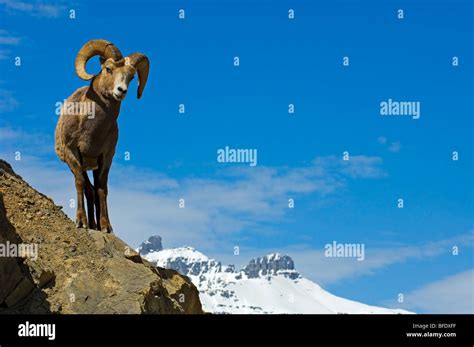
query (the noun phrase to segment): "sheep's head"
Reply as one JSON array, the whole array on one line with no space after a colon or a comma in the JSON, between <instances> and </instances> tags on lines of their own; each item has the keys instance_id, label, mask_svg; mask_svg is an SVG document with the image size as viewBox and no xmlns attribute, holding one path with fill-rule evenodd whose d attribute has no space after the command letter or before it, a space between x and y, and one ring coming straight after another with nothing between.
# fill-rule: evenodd
<instances>
[{"instance_id":1,"label":"sheep's head","mask_svg":"<svg viewBox=\"0 0 474 347\"><path fill-rule=\"evenodd\" d=\"M124 58L118 48L110 42L105 40L91 40L83 46L77 55L75 65L77 74L81 79L90 80L96 76L86 73L85 67L88 60L94 56L99 55L102 69L98 76L100 75L100 83L99 90L101 94L108 98L112 98L118 101L123 100L127 94L129 84L136 72L139 78L137 94L137 98L141 97L147 81L149 69L149 61L147 57L140 53L133 53Z\"/></svg>"}]
</instances>

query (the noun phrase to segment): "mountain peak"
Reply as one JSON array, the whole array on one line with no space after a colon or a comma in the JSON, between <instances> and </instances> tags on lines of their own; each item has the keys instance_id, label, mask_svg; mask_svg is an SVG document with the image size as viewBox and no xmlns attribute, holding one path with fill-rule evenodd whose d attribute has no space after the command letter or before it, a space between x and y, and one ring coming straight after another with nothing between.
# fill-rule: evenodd
<instances>
[{"instance_id":1,"label":"mountain peak","mask_svg":"<svg viewBox=\"0 0 474 347\"><path fill-rule=\"evenodd\" d=\"M148 254L148 253L161 251L163 249L161 236L155 235L150 237L149 238L149 239L143 242L138 249L138 252L142 255Z\"/></svg>"},{"instance_id":2,"label":"mountain peak","mask_svg":"<svg viewBox=\"0 0 474 347\"><path fill-rule=\"evenodd\" d=\"M250 260L249 264L242 269L246 274L248 278L256 278L262 275L268 275L280 273L284 272L287 273L293 273L292 277L297 277L300 275L295 271L294 262L291 257L287 255L283 255L279 253L272 253L265 256Z\"/></svg>"},{"instance_id":3,"label":"mountain peak","mask_svg":"<svg viewBox=\"0 0 474 347\"><path fill-rule=\"evenodd\" d=\"M169 259L175 259L180 258L184 259L189 262L206 262L210 260L207 256L193 248L194 247L185 246L183 247L168 249L164 249L160 251L160 256Z\"/></svg>"},{"instance_id":4,"label":"mountain peak","mask_svg":"<svg viewBox=\"0 0 474 347\"><path fill-rule=\"evenodd\" d=\"M180 269L178 270L187 275L198 275L204 272L210 271L212 269L219 272L221 269L221 264L213 259L211 259L195 249L188 246L169 249L165 249L155 252L143 254L146 259L154 263L158 266L165 268Z\"/></svg>"},{"instance_id":5,"label":"mountain peak","mask_svg":"<svg viewBox=\"0 0 474 347\"><path fill-rule=\"evenodd\" d=\"M157 266L176 270L188 276L199 290L204 310L213 313L406 313L406 311L385 309L359 303L335 296L324 290L318 285L300 275L295 269L294 262L290 256L279 253L273 253L253 259L242 270L236 270L233 265L223 265L217 260L208 257L191 247L182 247L149 253L143 256Z\"/></svg>"}]
</instances>

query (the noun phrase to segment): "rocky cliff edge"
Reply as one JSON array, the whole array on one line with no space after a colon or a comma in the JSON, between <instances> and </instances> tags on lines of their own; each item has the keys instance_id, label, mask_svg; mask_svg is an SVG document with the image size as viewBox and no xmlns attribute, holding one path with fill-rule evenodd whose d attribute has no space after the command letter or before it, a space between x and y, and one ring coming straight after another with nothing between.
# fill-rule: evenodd
<instances>
[{"instance_id":1,"label":"rocky cliff edge","mask_svg":"<svg viewBox=\"0 0 474 347\"><path fill-rule=\"evenodd\" d=\"M188 278L173 270L155 268L115 235L86 229L78 229L62 210L51 199L35 190L16 174L7 162L0 160L0 313L133 314L149 313L154 314L181 313L202 314L198 291Z\"/></svg>"}]
</instances>

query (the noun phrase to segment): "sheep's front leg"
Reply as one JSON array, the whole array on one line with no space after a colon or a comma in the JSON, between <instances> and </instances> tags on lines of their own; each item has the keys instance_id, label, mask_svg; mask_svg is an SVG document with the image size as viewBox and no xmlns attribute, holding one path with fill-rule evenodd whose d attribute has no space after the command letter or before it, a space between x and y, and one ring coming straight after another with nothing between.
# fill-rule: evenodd
<instances>
[{"instance_id":1,"label":"sheep's front leg","mask_svg":"<svg viewBox=\"0 0 474 347\"><path fill-rule=\"evenodd\" d=\"M77 205L76 222L76 226L79 228L84 227L82 228L87 228L88 225L86 213L84 205L84 186L85 182L81 172L81 174L77 175L75 173L75 183L77 195Z\"/></svg>"}]
</instances>

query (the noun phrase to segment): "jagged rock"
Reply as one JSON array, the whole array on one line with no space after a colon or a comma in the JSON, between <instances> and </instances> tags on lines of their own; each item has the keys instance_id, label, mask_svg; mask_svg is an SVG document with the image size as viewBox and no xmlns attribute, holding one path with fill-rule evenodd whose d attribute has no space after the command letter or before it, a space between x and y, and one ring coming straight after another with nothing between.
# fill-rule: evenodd
<instances>
[{"instance_id":1,"label":"jagged rock","mask_svg":"<svg viewBox=\"0 0 474 347\"><path fill-rule=\"evenodd\" d=\"M151 252L157 252L162 250L163 248L162 243L162 239L160 236L154 235L156 236L151 236L148 240L143 242L140 246L138 250L141 255L150 253Z\"/></svg>"},{"instance_id":2,"label":"jagged rock","mask_svg":"<svg viewBox=\"0 0 474 347\"><path fill-rule=\"evenodd\" d=\"M127 248L124 253L126 258L136 263L142 263L143 261L139 253L132 249L129 249Z\"/></svg>"},{"instance_id":3,"label":"jagged rock","mask_svg":"<svg viewBox=\"0 0 474 347\"><path fill-rule=\"evenodd\" d=\"M227 265L226 269L225 267L225 272L232 273L236 272L235 271L235 266L231 264L229 265Z\"/></svg>"},{"instance_id":4,"label":"jagged rock","mask_svg":"<svg viewBox=\"0 0 474 347\"><path fill-rule=\"evenodd\" d=\"M202 313L202 308L196 288L187 277L180 274L175 271L156 268L116 236L93 230L77 229L74 224L51 199L36 191L14 173L10 165L0 159L0 244L7 243L37 245L37 258L30 254L26 258L0 257L0 313L131 313ZM39 207L49 212L44 219L32 210ZM32 216L28 221L27 215Z\"/></svg>"},{"instance_id":5,"label":"jagged rock","mask_svg":"<svg viewBox=\"0 0 474 347\"><path fill-rule=\"evenodd\" d=\"M275 274L279 272L288 274L294 276L298 277L298 275L295 271L294 263L291 257L277 253L275 253L259 258L251 260L248 265L241 270L246 274L248 278L256 278L260 276L260 275Z\"/></svg>"},{"instance_id":6,"label":"jagged rock","mask_svg":"<svg viewBox=\"0 0 474 347\"><path fill-rule=\"evenodd\" d=\"M37 280L35 280L35 282L39 288L42 288L51 283L56 277L56 276L54 272L50 270L42 269L42 271L37 278Z\"/></svg>"},{"instance_id":7,"label":"jagged rock","mask_svg":"<svg viewBox=\"0 0 474 347\"><path fill-rule=\"evenodd\" d=\"M160 275L163 279L163 283L171 297L177 301L183 307L185 312L198 313L200 312L194 312L196 307L201 307L201 304L199 300L199 296L195 295L196 288L188 278L184 281L184 277L174 270L170 269L156 268Z\"/></svg>"}]
</instances>

